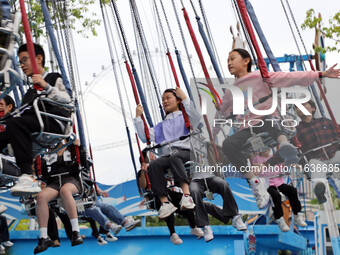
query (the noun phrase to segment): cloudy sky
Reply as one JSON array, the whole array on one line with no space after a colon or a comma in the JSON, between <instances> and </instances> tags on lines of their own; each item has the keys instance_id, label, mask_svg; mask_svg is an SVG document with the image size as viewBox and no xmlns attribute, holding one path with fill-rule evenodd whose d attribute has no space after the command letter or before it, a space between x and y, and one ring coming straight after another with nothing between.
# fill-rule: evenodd
<instances>
[{"instance_id":1,"label":"cloudy sky","mask_svg":"<svg viewBox=\"0 0 340 255\"><path fill-rule=\"evenodd\" d=\"M86 39L79 35L74 35L74 39L80 75L81 83L87 95L85 101L87 122L92 146L94 150L95 169L98 181L107 184L115 184L135 178L129 152L123 118L119 111L120 104L111 65L103 23L97 30L99 36ZM299 54L297 50L281 5L280 0L253 0L252 3L260 23L275 56L279 57L285 54ZM227 69L227 55L231 48L232 37L228 27L236 25L235 15L230 0L202 0L221 62L224 74L229 77ZM141 0L137 3L157 75L162 90L169 86L174 87L165 61L164 46L156 27L156 21L151 0ZM290 2L297 24L301 25L308 9L312 8L321 13L324 19L330 18L335 12L340 10L340 1L334 0L324 0L321 5L319 0L300 0ZM171 2L163 0L177 47L181 52L187 74L191 78L191 73L185 55L183 45L175 18ZM128 2L127 0L119 0L117 3L132 52L136 52L136 47ZM178 11L194 66L196 77L202 77L202 72L180 9L180 1L176 1ZM202 50L205 56L206 63L210 67L211 63L198 32L193 10L188 0L183 0L190 17ZM130 114L127 101L129 101L134 115L135 104L131 92L131 86L126 76L123 64L122 67L127 91L127 95L123 92L125 106L129 118ZM339 112L335 94L339 94L340 82L336 81L329 85L329 93L330 101L339 119ZM310 54L314 37L314 30L302 31L302 36ZM327 55L327 64L330 65L340 61L339 54L332 53ZM101 19L100 5L96 5L91 8ZM174 51L170 38L167 37L170 50L174 57ZM131 120L128 121L131 134L134 138L134 130ZM198 1L194 0L195 4L200 16ZM163 25L168 36L168 30L163 18ZM120 47L118 47L120 61L122 63ZM136 55L134 59L138 68L138 59ZM283 70L288 70L288 66L282 66ZM102 66L107 67L105 71L101 70ZM117 40L116 31L112 32ZM214 78L213 69L210 73ZM138 154L135 145L135 155ZM93 73L98 74L93 78ZM158 5L160 9L159 0L157 0ZM86 82L91 85L85 86ZM105 149L111 146L115 147Z\"/></svg>"}]
</instances>

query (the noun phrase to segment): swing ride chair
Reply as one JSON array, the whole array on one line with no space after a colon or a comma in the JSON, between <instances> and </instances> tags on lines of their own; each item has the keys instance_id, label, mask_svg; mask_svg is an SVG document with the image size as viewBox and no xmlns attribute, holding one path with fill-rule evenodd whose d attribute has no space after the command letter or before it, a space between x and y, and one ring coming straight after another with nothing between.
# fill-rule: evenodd
<instances>
[{"instance_id":1,"label":"swing ride chair","mask_svg":"<svg viewBox=\"0 0 340 255\"><path fill-rule=\"evenodd\" d=\"M97 198L96 193L94 186L94 182L91 177L89 170L85 167L81 167L79 170L79 178L81 186L81 192L73 195L75 200L79 217L83 216L85 208L89 208L95 204ZM37 195L31 195L29 196L21 197L19 201L23 204L27 213L29 217L36 217L36 199ZM64 206L60 197L59 197L49 202L49 205L61 213L66 213ZM71 174L71 172L66 172L59 174L53 174L47 177L58 177L60 182L63 175ZM44 177L39 176L39 179L44 181Z\"/></svg>"},{"instance_id":2,"label":"swing ride chair","mask_svg":"<svg viewBox=\"0 0 340 255\"><path fill-rule=\"evenodd\" d=\"M15 183L17 179L17 176L19 176L20 170L14 163L8 160L2 160L0 155L0 190L6 190L12 187ZM9 165L10 165L12 169L16 169L17 170L16 172L12 174L7 173L3 173L3 169L8 166ZM7 165L4 168L4 163Z\"/></svg>"},{"instance_id":3,"label":"swing ride chair","mask_svg":"<svg viewBox=\"0 0 340 255\"><path fill-rule=\"evenodd\" d=\"M37 97L33 102L33 107L39 122L40 127L40 131L32 134L33 140L33 155L46 154L52 154L70 145L75 141L76 137L72 130L74 123L73 121L75 109L74 102L70 104L64 104L45 98ZM43 118L45 118L48 117L55 119L59 123L63 123L65 127L64 128L63 134L53 133L48 132L44 131L45 126L44 125ZM48 113L40 110L38 105L40 101L42 104L47 103L63 109L70 113L70 117L66 117ZM68 141L60 147L58 145L65 139Z\"/></svg>"},{"instance_id":4,"label":"swing ride chair","mask_svg":"<svg viewBox=\"0 0 340 255\"><path fill-rule=\"evenodd\" d=\"M152 147L145 149L148 151L152 151L155 155L159 154L155 151L165 146L169 146L170 150L170 154L172 154L172 143L189 138L190 138L191 155L191 159L183 164L187 172L188 176L192 176L195 171L195 167L198 165L203 165L205 159L207 155L205 148L206 148L206 144L205 140L201 134L201 132L193 132L185 136L182 136L177 139L161 144L156 145ZM144 204L148 210L155 210L156 206L154 197L153 197L151 189L147 189L143 192ZM164 175L169 182L173 182L173 176L170 170L168 170Z\"/></svg>"},{"instance_id":5,"label":"swing ride chair","mask_svg":"<svg viewBox=\"0 0 340 255\"><path fill-rule=\"evenodd\" d=\"M328 156L325 150L325 148L332 146L336 144L340 145L340 140L338 140L333 142L332 142L318 147L307 151L303 153L301 153L302 155L302 157L306 164L308 164L309 161L306 156L307 155L312 152L316 152L317 151L322 150L323 152L326 156L328 159ZM308 180L311 180L311 175L310 177L309 172L305 171L305 167L304 169L304 173ZM330 178L332 176L333 172L333 171L331 172L327 172L327 178ZM328 165L337 164L335 163L329 163Z\"/></svg>"},{"instance_id":6,"label":"swing ride chair","mask_svg":"<svg viewBox=\"0 0 340 255\"><path fill-rule=\"evenodd\" d=\"M14 51L15 45L18 40L19 42L19 36L17 32L19 27L21 17L20 12L11 15L11 20L6 20L6 27L1 26L0 29L0 83L1 81L0 88L1 93L7 91L5 90L10 90L10 86L15 85L15 80L21 79L19 74L12 68L13 63L11 57ZM12 81L11 76L15 78Z\"/></svg>"}]
</instances>

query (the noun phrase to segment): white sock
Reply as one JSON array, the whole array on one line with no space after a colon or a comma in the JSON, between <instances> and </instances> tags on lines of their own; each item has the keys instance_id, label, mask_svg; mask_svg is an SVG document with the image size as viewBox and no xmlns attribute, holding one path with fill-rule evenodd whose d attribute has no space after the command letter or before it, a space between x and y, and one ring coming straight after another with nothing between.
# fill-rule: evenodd
<instances>
[{"instance_id":1,"label":"white sock","mask_svg":"<svg viewBox=\"0 0 340 255\"><path fill-rule=\"evenodd\" d=\"M47 231L47 227L43 227L45 228L40 228L40 237L43 238L47 238L48 236Z\"/></svg>"},{"instance_id":2,"label":"white sock","mask_svg":"<svg viewBox=\"0 0 340 255\"><path fill-rule=\"evenodd\" d=\"M73 218L75 219L70 219L70 222L72 227L72 231L78 231L79 233L79 229L78 218Z\"/></svg>"}]
</instances>

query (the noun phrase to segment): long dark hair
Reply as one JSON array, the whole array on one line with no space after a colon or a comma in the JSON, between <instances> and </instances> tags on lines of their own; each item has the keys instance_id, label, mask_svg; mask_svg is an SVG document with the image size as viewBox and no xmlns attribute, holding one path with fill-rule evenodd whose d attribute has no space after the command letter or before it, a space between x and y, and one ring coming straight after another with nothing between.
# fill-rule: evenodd
<instances>
[{"instance_id":1,"label":"long dark hair","mask_svg":"<svg viewBox=\"0 0 340 255\"><path fill-rule=\"evenodd\" d=\"M251 71L252 64L252 60L251 56L248 51L240 48L235 48L237 49L233 49L230 53L232 52L236 52L240 54L243 59L249 58L250 61L249 62L247 66L247 72L250 73Z\"/></svg>"},{"instance_id":2,"label":"long dark hair","mask_svg":"<svg viewBox=\"0 0 340 255\"><path fill-rule=\"evenodd\" d=\"M15 102L12 97L11 97L8 95L7 95L2 99L4 99L6 106L11 105L12 105L12 108L10 112L13 112L15 110L16 106Z\"/></svg>"}]
</instances>

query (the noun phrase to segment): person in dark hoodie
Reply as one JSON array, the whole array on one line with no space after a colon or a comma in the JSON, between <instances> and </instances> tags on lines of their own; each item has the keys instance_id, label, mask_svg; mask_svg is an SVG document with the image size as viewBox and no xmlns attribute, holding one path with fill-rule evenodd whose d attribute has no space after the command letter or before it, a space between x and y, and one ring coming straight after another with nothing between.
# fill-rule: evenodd
<instances>
[{"instance_id":1,"label":"person in dark hoodie","mask_svg":"<svg viewBox=\"0 0 340 255\"><path fill-rule=\"evenodd\" d=\"M29 195L40 192L41 189L32 174L33 153L32 144L32 133L39 132L41 128L35 112L32 106L33 102L37 95L44 94L48 99L65 104L71 103L71 98L66 89L59 73L47 73L44 68L45 64L45 54L43 49L40 45L34 44L38 74L34 73L33 68L26 44L20 46L18 51L19 61L22 70L27 76L32 78L32 82L38 89L33 88L33 86L29 88L22 101L22 106L20 109L20 116L16 117L10 117L5 120L6 130L0 134L0 152L9 144L12 145L16 162L21 172L20 176L16 185L12 187L11 192L12 196L20 196ZM44 131L63 134L65 126L63 122L49 117L43 118L44 126ZM39 105L40 110L53 114L66 117L70 117L70 111L45 102Z\"/></svg>"}]
</instances>

